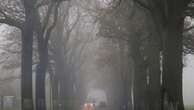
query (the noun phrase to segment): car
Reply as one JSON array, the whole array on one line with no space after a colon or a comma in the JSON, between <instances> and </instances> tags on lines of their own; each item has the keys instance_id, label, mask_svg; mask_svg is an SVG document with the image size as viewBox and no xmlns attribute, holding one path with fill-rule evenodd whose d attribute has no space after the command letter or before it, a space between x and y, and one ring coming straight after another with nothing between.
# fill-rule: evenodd
<instances>
[{"instance_id":1,"label":"car","mask_svg":"<svg viewBox=\"0 0 194 110\"><path fill-rule=\"evenodd\" d=\"M95 104L90 102L91 103L88 102L86 103L84 103L82 110L94 110L95 106Z\"/></svg>"},{"instance_id":2,"label":"car","mask_svg":"<svg viewBox=\"0 0 194 110\"><path fill-rule=\"evenodd\" d=\"M96 103L88 102L84 104L82 110L101 110L106 109L107 105L106 102L101 102L97 105L94 104Z\"/></svg>"},{"instance_id":3,"label":"car","mask_svg":"<svg viewBox=\"0 0 194 110\"><path fill-rule=\"evenodd\" d=\"M106 110L108 109L107 96L105 91L100 89L93 89L91 90L87 93L87 94L86 98L82 104L81 107L82 105L82 110Z\"/></svg>"}]
</instances>

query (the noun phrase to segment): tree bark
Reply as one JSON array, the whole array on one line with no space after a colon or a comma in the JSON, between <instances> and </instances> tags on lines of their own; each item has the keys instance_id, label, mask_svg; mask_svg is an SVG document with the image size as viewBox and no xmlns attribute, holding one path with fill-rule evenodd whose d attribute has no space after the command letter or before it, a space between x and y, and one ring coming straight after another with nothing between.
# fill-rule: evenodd
<instances>
[{"instance_id":1,"label":"tree bark","mask_svg":"<svg viewBox=\"0 0 194 110\"><path fill-rule=\"evenodd\" d=\"M28 0L24 0L24 4L25 10L26 20L24 26L24 28L22 30L22 68L21 88L22 106L22 110L33 110L33 105L32 88L32 50L34 26L34 16L33 9L34 11L33 1Z\"/></svg>"},{"instance_id":2,"label":"tree bark","mask_svg":"<svg viewBox=\"0 0 194 110\"><path fill-rule=\"evenodd\" d=\"M146 99L146 94L147 96L146 91L147 86L146 83L146 69L144 64L145 64L143 59L143 55L142 57L139 48L140 50L139 46L142 44L140 44L140 40L138 36L136 36L133 38L132 45L132 49L133 57L135 65L135 70L134 74L135 72L134 79L134 110L148 110L148 105Z\"/></svg>"},{"instance_id":3,"label":"tree bark","mask_svg":"<svg viewBox=\"0 0 194 110\"><path fill-rule=\"evenodd\" d=\"M35 12L34 12L36 16L36 20L37 30L36 28L38 42L38 46L39 60L39 65L38 63L36 70L37 68L36 75L36 110L46 110L46 104L45 83L45 79L48 65L49 61L49 54L48 56L49 48L49 41L51 33L56 24L57 19L58 15L58 9L60 2L53 2L55 3L51 6L55 6L54 9L54 16L52 24L50 26L47 24L46 23L47 28L43 28L45 27L41 25L40 16L40 15L37 9ZM43 22L48 22L49 24L49 19L45 19L47 20ZM50 14L51 12L49 11L46 13ZM50 7L48 8L52 8L54 7ZM50 17L49 15L48 17Z\"/></svg>"},{"instance_id":4,"label":"tree bark","mask_svg":"<svg viewBox=\"0 0 194 110\"><path fill-rule=\"evenodd\" d=\"M171 0L173 1L168 1L169 8L168 10L167 29L167 35L164 42L164 53L163 58L164 56L163 71L163 82L164 94L166 94L169 104L169 105L173 105L173 108L176 110L184 110L183 98L182 87L182 71L183 67L182 60L182 35L183 28L184 18L182 15L185 7L186 7L186 5L184 1L180 1L178 2L175 0Z\"/></svg>"},{"instance_id":5,"label":"tree bark","mask_svg":"<svg viewBox=\"0 0 194 110\"><path fill-rule=\"evenodd\" d=\"M167 93L170 104L171 103L175 106L173 107L178 107L177 110L184 110L182 95L182 32L181 34L183 18L179 23L171 24L171 26L169 26L168 35L167 39L165 41L164 59L164 63L163 70L164 70L163 77L165 79L163 79L165 91ZM175 21L170 21L173 22Z\"/></svg>"},{"instance_id":6,"label":"tree bark","mask_svg":"<svg viewBox=\"0 0 194 110\"><path fill-rule=\"evenodd\" d=\"M62 103L62 100L64 100L61 95L61 94L65 94L64 90L60 89L64 84L63 84L62 80L66 80L64 79L65 69L65 59L64 50L65 52L64 46L63 31L64 26L63 22L63 15L60 15L58 19L56 27L53 31L52 36L56 36L51 38L51 48L52 48L51 52L53 53L52 58L54 60L55 64L54 66L55 70L55 74L53 76L53 82L52 80L53 86L53 97L54 103L53 109L55 110L64 109L64 103ZM61 107L59 107L59 104L61 104Z\"/></svg>"},{"instance_id":7,"label":"tree bark","mask_svg":"<svg viewBox=\"0 0 194 110\"><path fill-rule=\"evenodd\" d=\"M58 106L58 99L59 93L58 95L59 89L58 91L59 81L56 77L57 76L53 76L52 80L53 78L52 83L52 98L53 106L53 110L58 110L59 109Z\"/></svg>"},{"instance_id":8,"label":"tree bark","mask_svg":"<svg viewBox=\"0 0 194 110\"><path fill-rule=\"evenodd\" d=\"M46 98L45 89L45 78L47 69L48 61L48 49L47 45L45 48L43 44L44 44L44 41L41 41L41 42L43 46L38 47L40 48L39 58L40 56L39 60L40 60L38 65L36 69L37 69L36 76L36 110L46 110L46 103L45 96ZM40 43L39 45L41 45Z\"/></svg>"}]
</instances>

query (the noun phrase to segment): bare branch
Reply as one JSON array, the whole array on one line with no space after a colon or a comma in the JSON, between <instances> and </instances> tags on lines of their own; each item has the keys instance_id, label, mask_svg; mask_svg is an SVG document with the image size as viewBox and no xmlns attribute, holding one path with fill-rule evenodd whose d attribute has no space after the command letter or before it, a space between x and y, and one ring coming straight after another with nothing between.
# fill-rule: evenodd
<instances>
[{"instance_id":1,"label":"bare branch","mask_svg":"<svg viewBox=\"0 0 194 110\"><path fill-rule=\"evenodd\" d=\"M45 31L49 21L49 19L51 15L51 13L54 7L54 3L52 3L47 7L49 8L44 20L43 21L43 25L42 30Z\"/></svg>"},{"instance_id":2,"label":"bare branch","mask_svg":"<svg viewBox=\"0 0 194 110\"><path fill-rule=\"evenodd\" d=\"M183 30L183 33L187 32L193 29L194 29L194 26L191 26Z\"/></svg>"},{"instance_id":3,"label":"bare branch","mask_svg":"<svg viewBox=\"0 0 194 110\"><path fill-rule=\"evenodd\" d=\"M20 9L13 9L9 7L6 7L0 6L0 12L3 16L2 18L1 16L0 23L2 23L7 24L18 28L22 29L24 24L24 15L23 17L24 13L21 9L20 12L18 10ZM18 19L17 15L19 16L20 14L20 19ZM6 5L10 5L8 4L3 4Z\"/></svg>"},{"instance_id":4,"label":"bare branch","mask_svg":"<svg viewBox=\"0 0 194 110\"><path fill-rule=\"evenodd\" d=\"M2 23L12 26L22 29L24 24L14 20L10 18L3 18L5 19L0 19L0 23Z\"/></svg>"},{"instance_id":5,"label":"bare branch","mask_svg":"<svg viewBox=\"0 0 194 110\"><path fill-rule=\"evenodd\" d=\"M0 61L0 64L2 64L7 61L7 60L9 57L8 55L7 57Z\"/></svg>"},{"instance_id":6,"label":"bare branch","mask_svg":"<svg viewBox=\"0 0 194 110\"><path fill-rule=\"evenodd\" d=\"M38 8L42 7L43 6L48 5L50 2L47 0L43 0L41 1L38 3L37 3L35 7Z\"/></svg>"},{"instance_id":7,"label":"bare branch","mask_svg":"<svg viewBox=\"0 0 194 110\"><path fill-rule=\"evenodd\" d=\"M140 0L134 0L135 3L141 7L147 10L151 13L153 12L152 8L148 5Z\"/></svg>"},{"instance_id":8,"label":"bare branch","mask_svg":"<svg viewBox=\"0 0 194 110\"><path fill-rule=\"evenodd\" d=\"M48 29L46 33L45 41L47 45L48 43L48 41L50 37L51 32L56 25L58 16L58 8L60 4L60 2L57 2L55 7L54 14L53 23L52 24Z\"/></svg>"}]
</instances>

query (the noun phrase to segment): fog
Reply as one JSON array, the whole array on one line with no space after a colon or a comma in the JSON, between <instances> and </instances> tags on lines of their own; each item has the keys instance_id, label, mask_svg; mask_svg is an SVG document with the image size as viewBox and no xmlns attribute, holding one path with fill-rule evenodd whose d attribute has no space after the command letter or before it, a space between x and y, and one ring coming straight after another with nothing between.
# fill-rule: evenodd
<instances>
[{"instance_id":1,"label":"fog","mask_svg":"<svg viewBox=\"0 0 194 110\"><path fill-rule=\"evenodd\" d=\"M152 7L149 8L150 3L145 0L56 0L40 6L36 9L38 3L34 4L33 2L29 1L28 5L21 6L17 3L0 2L0 21L2 16L3 20L13 16L13 20L8 19L8 23L0 24L0 110L6 110L11 107L14 110L53 110L98 110L104 107L103 110L159 110L164 108L164 110L182 110L184 107L182 99L182 81L183 83L183 94L185 107L194 106L194 56L187 54L191 51L184 48L186 56L183 58L184 68L182 66L182 47L188 47L192 44L193 54L194 51L191 39L183 37L189 37L194 35L193 33L188 32L184 35L178 27L186 29L194 20L189 20L183 25L179 25L179 22L184 23L183 19L179 20L180 16L168 15L168 13L174 13L181 16L183 10L177 13L178 7L171 11L171 4L160 2L161 8L152 0L157 10L152 12ZM13 5L12 7L8 6L8 8L14 8L15 13L11 13L12 11L3 10L7 4ZM182 3L172 1L174 5L181 5ZM14 24L10 24L16 21L19 19L18 23ZM182 36L184 44L182 44ZM182 76L182 70L183 69L183 79ZM89 107L93 109L86 109Z\"/></svg>"},{"instance_id":2,"label":"fog","mask_svg":"<svg viewBox=\"0 0 194 110\"><path fill-rule=\"evenodd\" d=\"M185 59L185 66L183 70L183 91L184 101L185 105L194 105L194 79L193 81L194 77L194 56L192 55L187 55Z\"/></svg>"}]
</instances>

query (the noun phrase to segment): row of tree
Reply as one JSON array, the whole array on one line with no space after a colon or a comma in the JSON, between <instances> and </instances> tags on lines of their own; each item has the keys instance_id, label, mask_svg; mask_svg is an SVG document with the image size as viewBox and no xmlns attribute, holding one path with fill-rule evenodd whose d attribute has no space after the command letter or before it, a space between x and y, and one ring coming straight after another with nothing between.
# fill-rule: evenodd
<instances>
[{"instance_id":1,"label":"row of tree","mask_svg":"<svg viewBox=\"0 0 194 110\"><path fill-rule=\"evenodd\" d=\"M22 73L21 77L22 107L22 109L27 110L33 110L34 104L33 106L32 80L33 52L33 40L35 36L37 40L38 53L39 57L38 63L36 69L37 72L36 77L36 106L35 106L37 110L44 110L46 109L45 100L45 77L47 68L48 60L48 42L52 31L56 24L57 19L58 15L58 10L59 4L65 0L38 1L34 0L33 1L29 0L24 0L18 1L8 0L6 1L1 1L1 12L2 16L1 23L4 23L9 25L14 26L20 29L22 34L22 58L21 69Z\"/></svg>"},{"instance_id":2,"label":"row of tree","mask_svg":"<svg viewBox=\"0 0 194 110\"><path fill-rule=\"evenodd\" d=\"M138 7L150 13L151 17L150 19L153 20L156 31L153 35L158 37L142 39L137 31L134 36L130 38L128 42L131 47L132 54L132 58L134 62L134 74L133 79L134 105L130 105L132 97L129 94L131 87L131 85L126 84L125 93L124 103L126 109L134 108L136 110L154 110L158 109L165 110L172 107L176 110L184 110L182 91L182 70L183 66L182 59L183 45L185 53L193 53L193 38L191 33L187 32L193 28L193 26L184 26L185 17L193 17L193 0L149 0L145 1L141 0L114 0L113 3L121 5L122 2L133 2ZM22 110L33 110L34 108L33 102L32 83L33 49L33 44L37 44L37 52L39 56L38 61L39 61L36 67L36 99L35 104L36 110L46 110L45 91L45 78L47 72L51 73L52 85L53 102L58 104L54 104L54 110L67 107L65 106L64 101L67 96L72 93L72 85L68 85L71 76L69 74L68 68L64 68L66 65L64 55L66 53L60 50L64 50L62 46L64 42L61 42L63 34L63 25L61 25L65 20L69 12L71 1L61 0L1 0L0 7L0 11L1 17L0 22L19 28L22 34L22 73L21 77L22 83L21 87L22 97ZM57 37L54 42L58 42L60 45L55 44L49 47L50 38L52 35ZM67 41L73 27L69 27L66 24L66 41ZM67 6L62 7L59 5L68 1ZM55 67L52 67L52 61L49 57L55 60ZM124 83L128 83L130 79L126 79ZM145 52L140 48L146 48ZM61 7L63 12L59 12L59 11ZM147 41L149 44L144 45ZM101 18L103 19L103 11ZM163 103L167 100L168 103ZM63 106L58 106L59 103ZM145 79L149 77L149 80ZM59 99L59 102L55 101ZM184 38L183 35L183 30L184 32ZM94 11L89 9L87 10ZM81 3L81 1L77 3Z\"/></svg>"}]
</instances>

